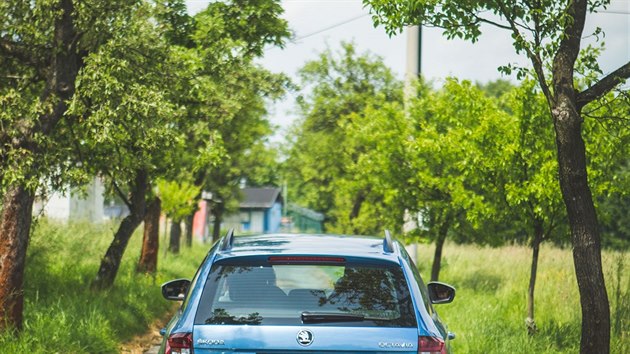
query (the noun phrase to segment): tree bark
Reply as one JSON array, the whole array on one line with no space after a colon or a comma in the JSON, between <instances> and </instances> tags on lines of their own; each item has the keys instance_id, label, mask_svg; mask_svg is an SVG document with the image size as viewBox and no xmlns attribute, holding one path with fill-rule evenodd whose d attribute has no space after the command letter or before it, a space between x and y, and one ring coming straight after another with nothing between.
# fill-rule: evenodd
<instances>
[{"instance_id":1,"label":"tree bark","mask_svg":"<svg viewBox=\"0 0 630 354\"><path fill-rule=\"evenodd\" d=\"M362 205L365 200L365 194L363 190L360 190L357 194L354 200L350 215L349 216L349 220L351 221L355 219L359 216Z\"/></svg>"},{"instance_id":2,"label":"tree bark","mask_svg":"<svg viewBox=\"0 0 630 354\"><path fill-rule=\"evenodd\" d=\"M55 8L60 12L54 23L54 40L49 51L50 57L41 62L27 54L28 60L34 60L30 64L45 77L46 82L39 97L42 106L49 108L37 118L36 123L19 122L24 128L21 136L2 141L3 149L28 151L35 159L35 165L22 167L29 170L21 171L27 179L35 179L38 174L37 160L40 149L34 135L39 134L45 136L50 135L67 110L67 101L74 94L76 77L81 64L81 58L76 49L77 35L73 17L74 5L72 0L61 0ZM0 220L0 330L10 328L21 330L23 323L23 275L30 231L34 196L32 191L27 190L26 183L10 185L3 198ZM24 54L5 47L8 55L19 59Z\"/></svg>"},{"instance_id":3,"label":"tree bark","mask_svg":"<svg viewBox=\"0 0 630 354\"><path fill-rule=\"evenodd\" d=\"M220 237L222 219L223 211L223 207L219 204L215 204L214 208L212 208L212 213L214 216L213 229L212 240L212 244L217 241Z\"/></svg>"},{"instance_id":4,"label":"tree bark","mask_svg":"<svg viewBox=\"0 0 630 354\"><path fill-rule=\"evenodd\" d=\"M534 301L536 277L537 275L537 267L539 256L540 245L543 239L543 227L542 220L536 219L534 221L534 237L532 241L532 262L530 272L530 279L528 288L527 307L527 311L526 326L529 334L532 335L537 332L537 327L535 323Z\"/></svg>"},{"instance_id":5,"label":"tree bark","mask_svg":"<svg viewBox=\"0 0 630 354\"><path fill-rule=\"evenodd\" d=\"M26 253L29 240L29 236L32 219L32 210L34 198L33 193L20 186L12 186L7 191L3 199L0 220L0 333L8 329L21 330L23 326L23 307L24 303L23 284Z\"/></svg>"},{"instance_id":6,"label":"tree bark","mask_svg":"<svg viewBox=\"0 0 630 354\"><path fill-rule=\"evenodd\" d=\"M172 220L171 225L170 234L169 251L174 254L178 254L180 250L181 228L181 220Z\"/></svg>"},{"instance_id":7,"label":"tree bark","mask_svg":"<svg viewBox=\"0 0 630 354\"><path fill-rule=\"evenodd\" d=\"M118 271L124 252L133 233L143 220L146 210L146 202L145 197L148 187L148 178L146 170L137 170L134 183L131 189L131 196L129 205L130 214L123 219L104 257L102 258L100 267L95 280L91 286L96 289L105 289L112 286Z\"/></svg>"},{"instance_id":8,"label":"tree bark","mask_svg":"<svg viewBox=\"0 0 630 354\"><path fill-rule=\"evenodd\" d=\"M55 22L55 27L54 36L56 48L51 51L55 53L52 57L52 72L48 75L46 87L41 96L41 100L54 102L53 109L46 114L41 115L39 119L39 129L46 135L51 134L53 130L64 115L67 109L67 102L74 95L75 89L76 78L81 67L83 59L76 48L79 35L74 25L74 13L75 9L73 0L62 0L58 3L61 14Z\"/></svg>"},{"instance_id":9,"label":"tree bark","mask_svg":"<svg viewBox=\"0 0 630 354\"><path fill-rule=\"evenodd\" d=\"M352 221L358 217L360 213L363 202L364 204L365 198L365 192L362 190L360 190L355 197L353 203L351 211L349 215L350 226L350 230L354 233L360 233L361 231L359 228L354 226Z\"/></svg>"},{"instance_id":10,"label":"tree bark","mask_svg":"<svg viewBox=\"0 0 630 354\"><path fill-rule=\"evenodd\" d=\"M580 297L582 319L580 353L608 353L610 349L610 316L609 303L602 268L600 237L597 216L588 182L585 145L581 135L582 119L580 112L583 102L578 107L577 94L574 85L574 68L580 49L580 44L586 16L588 3L586 0L576 0L568 3L567 13L574 19L566 24L563 37L553 61L553 82L554 96L550 103L556 136L560 186L568 217L572 240L574 264Z\"/></svg>"},{"instance_id":11,"label":"tree bark","mask_svg":"<svg viewBox=\"0 0 630 354\"><path fill-rule=\"evenodd\" d=\"M185 234L186 246L190 248L191 246L192 248L193 232L193 224L194 218L196 211L190 214L190 215L186 217L185 222Z\"/></svg>"},{"instance_id":12,"label":"tree bark","mask_svg":"<svg viewBox=\"0 0 630 354\"><path fill-rule=\"evenodd\" d=\"M573 102L567 97L561 97L553 112L555 124L558 155L560 184L563 197L566 207L571 230L574 264L579 291L582 311L582 322L581 353L609 353L610 321L609 303L604 281L601 257L600 237L597 218L590 189L588 185L586 168L585 147L581 135L581 117L574 109Z\"/></svg>"},{"instance_id":13,"label":"tree bark","mask_svg":"<svg viewBox=\"0 0 630 354\"><path fill-rule=\"evenodd\" d=\"M451 222L449 215L446 215L438 230L438 236L436 240L436 245L432 267L431 276L431 281L438 281L441 268L441 261L443 248Z\"/></svg>"},{"instance_id":14,"label":"tree bark","mask_svg":"<svg viewBox=\"0 0 630 354\"><path fill-rule=\"evenodd\" d=\"M156 196L147 207L146 213L144 219L144 226L143 241L140 258L137 265L136 271L142 273L155 274L157 268L159 245L159 223L161 211L161 200Z\"/></svg>"}]
</instances>

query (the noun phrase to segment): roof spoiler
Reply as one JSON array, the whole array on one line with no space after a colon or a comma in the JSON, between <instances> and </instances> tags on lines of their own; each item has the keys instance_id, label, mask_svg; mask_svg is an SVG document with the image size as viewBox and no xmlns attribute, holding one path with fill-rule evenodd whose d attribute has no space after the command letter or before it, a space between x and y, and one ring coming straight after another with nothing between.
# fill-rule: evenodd
<instances>
[{"instance_id":1,"label":"roof spoiler","mask_svg":"<svg viewBox=\"0 0 630 354\"><path fill-rule=\"evenodd\" d=\"M234 239L234 229L230 228L227 233L226 235L221 242L219 249L222 251L230 250L232 247Z\"/></svg>"},{"instance_id":2,"label":"roof spoiler","mask_svg":"<svg viewBox=\"0 0 630 354\"><path fill-rule=\"evenodd\" d=\"M389 230L386 229L385 232L385 237L383 241L383 251L386 253L393 253L394 251L393 245L393 241Z\"/></svg>"}]
</instances>

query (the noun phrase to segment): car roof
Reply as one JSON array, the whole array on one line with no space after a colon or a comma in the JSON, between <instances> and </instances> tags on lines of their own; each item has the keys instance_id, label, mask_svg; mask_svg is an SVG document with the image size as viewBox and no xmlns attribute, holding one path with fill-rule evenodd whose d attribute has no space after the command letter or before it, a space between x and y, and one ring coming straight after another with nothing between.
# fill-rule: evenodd
<instances>
[{"instance_id":1,"label":"car roof","mask_svg":"<svg viewBox=\"0 0 630 354\"><path fill-rule=\"evenodd\" d=\"M268 234L244 236L234 236L230 247L219 248L216 259L221 259L244 256L298 255L312 255L368 258L391 261L398 263L399 250L397 245L390 244L391 252L386 252L384 245L384 238L365 236L337 235L325 234L297 234L279 233L277 234Z\"/></svg>"}]
</instances>

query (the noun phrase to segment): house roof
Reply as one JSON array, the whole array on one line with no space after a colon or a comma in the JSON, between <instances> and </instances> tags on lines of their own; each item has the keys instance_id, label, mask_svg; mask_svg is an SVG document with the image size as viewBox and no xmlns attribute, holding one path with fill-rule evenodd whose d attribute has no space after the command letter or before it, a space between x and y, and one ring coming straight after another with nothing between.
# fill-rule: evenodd
<instances>
[{"instance_id":1,"label":"house roof","mask_svg":"<svg viewBox=\"0 0 630 354\"><path fill-rule=\"evenodd\" d=\"M244 198L240 204L240 208L271 208L276 201L281 198L280 194L281 190L278 188L266 187L268 188L245 188L241 189Z\"/></svg>"}]
</instances>

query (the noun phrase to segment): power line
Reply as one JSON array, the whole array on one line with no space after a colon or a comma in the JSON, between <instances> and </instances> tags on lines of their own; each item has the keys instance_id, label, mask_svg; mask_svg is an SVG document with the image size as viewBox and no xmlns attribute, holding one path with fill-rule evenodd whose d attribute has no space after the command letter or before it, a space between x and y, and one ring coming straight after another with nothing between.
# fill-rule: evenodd
<instances>
[{"instance_id":1,"label":"power line","mask_svg":"<svg viewBox=\"0 0 630 354\"><path fill-rule=\"evenodd\" d=\"M341 22L315 31L305 35L298 37L290 42L295 43L302 40L321 33L330 30L344 25L362 18L370 15L368 14L362 14L360 15Z\"/></svg>"},{"instance_id":2,"label":"power line","mask_svg":"<svg viewBox=\"0 0 630 354\"><path fill-rule=\"evenodd\" d=\"M302 36L299 36L290 42L295 43L307 38L311 37L335 28L339 27L357 20L370 15L371 14L367 13L349 19L327 27L323 28ZM596 13L617 14L623 14L628 15L630 12L619 11L611 10L601 10ZM301 0L293 0L297 2Z\"/></svg>"},{"instance_id":3,"label":"power line","mask_svg":"<svg viewBox=\"0 0 630 354\"><path fill-rule=\"evenodd\" d=\"M624 11L606 10L600 10L602 11L598 11L595 13L599 13L616 14L623 14L627 15L630 14L630 12Z\"/></svg>"},{"instance_id":4,"label":"power line","mask_svg":"<svg viewBox=\"0 0 630 354\"><path fill-rule=\"evenodd\" d=\"M330 30L347 24L368 16L371 14L365 13L343 21L320 29L312 32L305 35L300 36L290 41L290 43L295 44L302 40L319 34ZM628 15L630 12L619 11L611 10L601 10L596 13L617 14L623 14ZM309 2L309 0L294 0L289 2ZM630 1L630 0L626 0L626 1ZM334 1L340 1L336 0ZM352 2L351 1L346 2Z\"/></svg>"}]
</instances>

